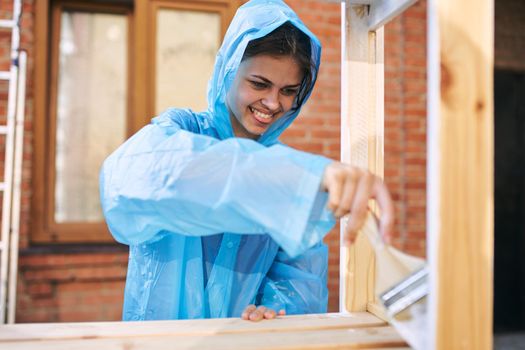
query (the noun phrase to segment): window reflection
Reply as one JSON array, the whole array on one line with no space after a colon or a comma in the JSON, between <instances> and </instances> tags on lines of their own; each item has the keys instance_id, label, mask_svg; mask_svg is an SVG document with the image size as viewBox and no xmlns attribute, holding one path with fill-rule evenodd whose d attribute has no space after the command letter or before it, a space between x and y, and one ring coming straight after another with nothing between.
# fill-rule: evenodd
<instances>
[{"instance_id":1,"label":"window reflection","mask_svg":"<svg viewBox=\"0 0 525 350\"><path fill-rule=\"evenodd\" d=\"M206 97L207 83L212 74L215 56L220 44L220 14L212 13L171 9L160 9L157 14L156 65L156 94L155 109L157 114L169 107L185 107L200 111L205 110L207 106Z\"/></svg>"},{"instance_id":2,"label":"window reflection","mask_svg":"<svg viewBox=\"0 0 525 350\"><path fill-rule=\"evenodd\" d=\"M56 106L55 183L55 221L59 223L68 222L97 222L103 220L99 202L98 185L98 172L103 160L125 140L127 104L127 29L128 23L125 15L66 11L61 14L61 26L59 48L58 88Z\"/></svg>"}]
</instances>

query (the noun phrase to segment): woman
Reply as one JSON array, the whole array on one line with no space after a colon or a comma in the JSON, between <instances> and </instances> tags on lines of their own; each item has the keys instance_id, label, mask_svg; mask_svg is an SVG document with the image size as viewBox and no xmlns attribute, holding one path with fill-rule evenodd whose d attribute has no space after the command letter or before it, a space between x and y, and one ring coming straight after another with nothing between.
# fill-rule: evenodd
<instances>
[{"instance_id":1,"label":"woman","mask_svg":"<svg viewBox=\"0 0 525 350\"><path fill-rule=\"evenodd\" d=\"M321 48L318 40L283 2L251 0L239 9L228 30L218 55L208 90L208 110L200 113L182 109L170 109L154 119L110 156L104 163L100 179L102 205L109 228L117 241L130 245L130 253L123 314L123 320L172 319L218 317L240 317L255 321L281 314L313 313L326 312L328 293L326 285L327 249L321 240L335 224L335 219L352 213L347 226L349 238L362 224L366 216L368 199L375 197L382 209L382 230L386 235L392 226L392 204L386 188L379 179L366 172L323 157L294 150L279 143L277 138L295 118L310 95L317 76Z\"/></svg>"}]
</instances>

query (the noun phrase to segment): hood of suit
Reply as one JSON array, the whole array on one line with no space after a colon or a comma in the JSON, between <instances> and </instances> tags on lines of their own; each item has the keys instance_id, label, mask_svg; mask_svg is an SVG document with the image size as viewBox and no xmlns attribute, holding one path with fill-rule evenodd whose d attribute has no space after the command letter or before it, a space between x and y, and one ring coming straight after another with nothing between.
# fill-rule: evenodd
<instances>
[{"instance_id":1,"label":"hood of suit","mask_svg":"<svg viewBox=\"0 0 525 350\"><path fill-rule=\"evenodd\" d=\"M225 37L217 55L213 73L208 85L208 111L212 124L217 131L220 138L224 139L234 137L228 109L226 102L226 96L233 83L247 45L251 41L265 36L287 22L291 23L310 38L313 67L311 86L303 104L308 99L316 80L320 62L321 46L319 41L311 31L307 28L290 7L282 1L276 0L252 0L240 7L237 11L226 33ZM290 111L270 126L267 131L256 141L268 145L276 143L280 135L293 121L298 115L301 108Z\"/></svg>"}]
</instances>

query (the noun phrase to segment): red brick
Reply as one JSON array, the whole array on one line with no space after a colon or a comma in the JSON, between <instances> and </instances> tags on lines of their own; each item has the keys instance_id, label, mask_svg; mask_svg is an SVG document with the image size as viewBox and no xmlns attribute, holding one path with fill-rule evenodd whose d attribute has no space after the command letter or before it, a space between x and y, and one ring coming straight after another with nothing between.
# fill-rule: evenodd
<instances>
[{"instance_id":1,"label":"red brick","mask_svg":"<svg viewBox=\"0 0 525 350\"><path fill-rule=\"evenodd\" d=\"M339 142L339 138L341 133L339 129L332 130L322 129L313 129L311 132L312 137L314 138L330 140L334 139L337 140L337 144Z\"/></svg>"},{"instance_id":2,"label":"red brick","mask_svg":"<svg viewBox=\"0 0 525 350\"><path fill-rule=\"evenodd\" d=\"M83 265L103 265L117 263L127 263L128 257L128 252L123 252L121 253L106 253L84 254L70 254L56 255L48 257L50 265L60 266Z\"/></svg>"},{"instance_id":3,"label":"red brick","mask_svg":"<svg viewBox=\"0 0 525 350\"><path fill-rule=\"evenodd\" d=\"M27 292L32 296L37 297L44 296L48 296L52 294L53 290L53 289L50 283L49 283L43 282L45 283L36 283L30 284L27 288Z\"/></svg>"},{"instance_id":4,"label":"red brick","mask_svg":"<svg viewBox=\"0 0 525 350\"><path fill-rule=\"evenodd\" d=\"M16 323L25 323L32 322L30 323L41 322L57 322L58 320L56 316L56 311L53 309L37 309L33 308L28 311L22 311L17 308Z\"/></svg>"},{"instance_id":5,"label":"red brick","mask_svg":"<svg viewBox=\"0 0 525 350\"><path fill-rule=\"evenodd\" d=\"M283 136L283 140L291 138L298 138L300 139L305 138L307 133L306 130L297 128L290 128L284 132L282 138Z\"/></svg>"},{"instance_id":6,"label":"red brick","mask_svg":"<svg viewBox=\"0 0 525 350\"><path fill-rule=\"evenodd\" d=\"M37 308L54 308L57 304L57 300L54 298L50 297L48 298L37 298L32 301L32 307Z\"/></svg>"},{"instance_id":7,"label":"red brick","mask_svg":"<svg viewBox=\"0 0 525 350\"><path fill-rule=\"evenodd\" d=\"M59 318L60 322L80 322L93 321L91 322L98 321L105 321L100 317L99 313L100 312L93 308L90 310L77 311L73 310L59 310Z\"/></svg>"}]
</instances>

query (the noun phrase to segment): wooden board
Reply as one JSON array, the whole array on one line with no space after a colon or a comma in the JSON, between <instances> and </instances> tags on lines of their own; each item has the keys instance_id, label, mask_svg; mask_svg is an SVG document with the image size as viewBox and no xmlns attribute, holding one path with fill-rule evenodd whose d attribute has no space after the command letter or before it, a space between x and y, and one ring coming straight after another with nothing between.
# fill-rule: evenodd
<instances>
[{"instance_id":1,"label":"wooden board","mask_svg":"<svg viewBox=\"0 0 525 350\"><path fill-rule=\"evenodd\" d=\"M406 344L393 328L388 326L383 321L368 313L356 313L352 314L330 314L287 316L255 323L241 320L237 318L196 320L132 322L57 323L45 324L19 324L0 327L0 347L12 350L21 349L95 349L100 350L123 349L166 349L171 348L186 349L305 349L406 348Z\"/></svg>"},{"instance_id":2,"label":"wooden board","mask_svg":"<svg viewBox=\"0 0 525 350\"><path fill-rule=\"evenodd\" d=\"M374 327L386 326L385 322L368 313L359 313L347 314L330 313L326 314L318 314L280 317L273 321L255 323L242 320L238 318L193 320L133 322L101 322L79 323L41 323L8 325L0 327L0 341L35 340L66 339L82 337L89 338L143 336L157 336L168 335L189 336L238 333L261 332L294 331Z\"/></svg>"},{"instance_id":3,"label":"wooden board","mask_svg":"<svg viewBox=\"0 0 525 350\"><path fill-rule=\"evenodd\" d=\"M429 116L429 173L428 210L429 250L431 290L429 306L431 329L429 348L446 349L492 349L493 231L493 60L494 5L493 0L430 0L429 5Z\"/></svg>"},{"instance_id":4,"label":"wooden board","mask_svg":"<svg viewBox=\"0 0 525 350\"><path fill-rule=\"evenodd\" d=\"M387 24L386 23L390 21L416 2L418 0L376 0L371 2L369 24L369 30L376 30L381 27Z\"/></svg>"},{"instance_id":5,"label":"wooden board","mask_svg":"<svg viewBox=\"0 0 525 350\"><path fill-rule=\"evenodd\" d=\"M342 110L341 133L341 161L366 169L379 176L383 177L384 147L384 69L383 48L384 36L382 27L375 32L369 32L368 25L369 16L367 6L344 3L343 7L342 26ZM367 304L376 300L375 281L375 259L373 249L365 236L359 233L355 242L350 248L341 246L341 311L355 312L367 310ZM340 225L343 234L345 225Z\"/></svg>"},{"instance_id":6,"label":"wooden board","mask_svg":"<svg viewBox=\"0 0 525 350\"><path fill-rule=\"evenodd\" d=\"M194 336L180 337L176 336L148 337L85 339L59 340L32 342L15 342L9 344L9 350L27 349L72 350L91 350L96 349L100 350L145 349L212 349L216 350L249 349L354 349L376 347L406 347L405 343L391 327L372 327L361 329L290 332L259 334L242 333L236 334L220 334L212 336Z\"/></svg>"}]
</instances>

